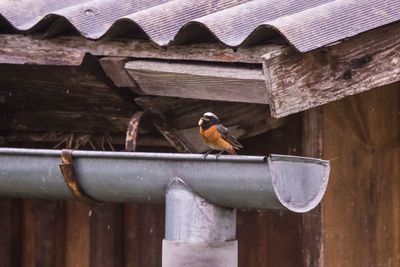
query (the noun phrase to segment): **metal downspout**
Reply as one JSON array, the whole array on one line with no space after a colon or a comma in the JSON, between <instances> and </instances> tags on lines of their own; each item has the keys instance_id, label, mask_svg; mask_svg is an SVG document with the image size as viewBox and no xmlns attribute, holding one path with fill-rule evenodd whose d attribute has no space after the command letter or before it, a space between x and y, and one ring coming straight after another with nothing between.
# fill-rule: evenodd
<instances>
[{"instance_id":1,"label":"metal downspout","mask_svg":"<svg viewBox=\"0 0 400 267\"><path fill-rule=\"evenodd\" d=\"M226 208L215 205L198 196L186 186L183 180L177 178L168 185L166 192L166 208L165 239L163 240L162 261L162 267L190 266L193 267L238 267L238 244L236 238L236 209Z\"/></svg>"}]
</instances>

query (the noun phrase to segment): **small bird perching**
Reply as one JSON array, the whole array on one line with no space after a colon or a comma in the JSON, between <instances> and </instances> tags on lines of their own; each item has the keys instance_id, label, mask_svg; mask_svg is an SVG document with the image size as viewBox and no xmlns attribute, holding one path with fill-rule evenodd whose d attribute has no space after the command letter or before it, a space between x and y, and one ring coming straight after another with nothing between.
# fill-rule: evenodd
<instances>
[{"instance_id":1,"label":"small bird perching","mask_svg":"<svg viewBox=\"0 0 400 267\"><path fill-rule=\"evenodd\" d=\"M217 158L225 151L232 155L236 155L236 151L244 147L237 141L235 137L230 134L227 128L222 125L218 117L214 114L210 112L206 112L200 119L198 124L200 129L199 128L200 135L203 140L211 149L204 154L204 159L211 152L214 150L219 150L221 151L217 154Z\"/></svg>"}]
</instances>

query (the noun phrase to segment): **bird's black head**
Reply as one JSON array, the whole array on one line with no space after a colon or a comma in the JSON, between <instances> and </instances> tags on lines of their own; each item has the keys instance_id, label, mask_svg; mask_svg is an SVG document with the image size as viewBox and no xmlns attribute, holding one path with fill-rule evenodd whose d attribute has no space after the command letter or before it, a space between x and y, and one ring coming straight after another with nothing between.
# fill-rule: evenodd
<instances>
[{"instance_id":1,"label":"bird's black head","mask_svg":"<svg viewBox=\"0 0 400 267\"><path fill-rule=\"evenodd\" d=\"M198 125L203 129L201 130L205 130L209 128L213 125L220 124L220 122L217 116L214 114L210 112L206 112L200 119L198 123Z\"/></svg>"}]
</instances>

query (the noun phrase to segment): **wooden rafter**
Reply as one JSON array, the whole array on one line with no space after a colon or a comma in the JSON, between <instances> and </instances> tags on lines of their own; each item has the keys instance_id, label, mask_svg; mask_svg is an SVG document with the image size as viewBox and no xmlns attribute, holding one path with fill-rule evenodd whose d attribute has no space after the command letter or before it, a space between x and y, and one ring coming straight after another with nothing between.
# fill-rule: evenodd
<instances>
[{"instance_id":1,"label":"wooden rafter","mask_svg":"<svg viewBox=\"0 0 400 267\"><path fill-rule=\"evenodd\" d=\"M133 60L125 64L125 68L140 87L143 94L150 95L168 96L197 99L218 100L222 101L239 102L268 104L268 97L266 91L264 77L261 68L251 68L243 66L230 66L217 64L189 62L185 63L158 61Z\"/></svg>"},{"instance_id":2,"label":"wooden rafter","mask_svg":"<svg viewBox=\"0 0 400 267\"><path fill-rule=\"evenodd\" d=\"M267 91L269 96L272 116L281 117L340 99L346 96L359 93L400 80L400 28L399 23L376 29L354 37L343 43L309 52L304 54L299 53L292 48L282 48L274 52L269 53L264 56L264 72L266 76Z\"/></svg>"},{"instance_id":3,"label":"wooden rafter","mask_svg":"<svg viewBox=\"0 0 400 267\"><path fill-rule=\"evenodd\" d=\"M0 145L2 139L4 143L3 145L11 144L26 143L47 143L60 144L59 148L64 146L63 145L70 140L75 146L79 140L83 139L90 140L96 147L100 147L100 142L105 138L105 134L79 133L55 132L56 131L50 132L20 131L8 131L2 133L0 137ZM158 135L152 134L138 134L137 145L142 146L173 147L163 137ZM110 140L113 145L124 145L125 139L123 133L119 134L109 134Z\"/></svg>"},{"instance_id":4,"label":"wooden rafter","mask_svg":"<svg viewBox=\"0 0 400 267\"><path fill-rule=\"evenodd\" d=\"M165 118L163 114L154 104L149 97L141 97L136 99L136 103L138 103L146 112L150 114L150 118L152 122L155 127L164 137L178 152L183 153L187 153L200 152L196 148L191 145L190 141L186 139L180 134L176 128L170 125Z\"/></svg>"},{"instance_id":5,"label":"wooden rafter","mask_svg":"<svg viewBox=\"0 0 400 267\"><path fill-rule=\"evenodd\" d=\"M262 55L277 49L277 45L260 45L241 48L234 50L221 44L198 44L179 46L160 47L149 41L127 40L101 40L95 41L76 36L67 36L48 39L35 39L31 36L17 35L9 35L5 34L0 36L0 63L19 64L65 65L80 65L85 54L88 53L97 56L164 59L173 60L192 60L201 61L224 62L262 63Z\"/></svg>"}]
</instances>

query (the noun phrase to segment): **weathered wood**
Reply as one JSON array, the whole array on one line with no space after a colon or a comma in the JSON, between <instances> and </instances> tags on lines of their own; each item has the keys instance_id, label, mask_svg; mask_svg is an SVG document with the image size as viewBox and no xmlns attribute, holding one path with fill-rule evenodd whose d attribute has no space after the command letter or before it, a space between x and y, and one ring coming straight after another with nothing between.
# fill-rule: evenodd
<instances>
[{"instance_id":1,"label":"weathered wood","mask_svg":"<svg viewBox=\"0 0 400 267\"><path fill-rule=\"evenodd\" d=\"M8 65L0 64L0 130L35 131L41 132L46 131L76 132L98 134L117 134L125 132L130 116L137 110L113 90L111 82L105 81L104 72L99 74L89 66L72 67L56 66Z\"/></svg>"},{"instance_id":2,"label":"weathered wood","mask_svg":"<svg viewBox=\"0 0 400 267\"><path fill-rule=\"evenodd\" d=\"M163 240L165 232L164 221L165 223L165 205L135 204L124 204L124 211L124 266L129 267L148 266L161 267L162 238Z\"/></svg>"},{"instance_id":3,"label":"weathered wood","mask_svg":"<svg viewBox=\"0 0 400 267\"><path fill-rule=\"evenodd\" d=\"M109 56L139 58L186 60L225 62L262 63L261 56L276 49L277 45L260 45L240 48L236 51L221 44L197 44L181 46L176 46L160 47L149 41L127 40L100 40L96 41L84 39L83 37L71 36L58 37L44 40L35 39L31 36L17 35L9 35L5 34L0 36L0 63L24 64L28 63L33 64L58 65L80 65L80 64L86 52L96 56Z\"/></svg>"},{"instance_id":4,"label":"weathered wood","mask_svg":"<svg viewBox=\"0 0 400 267\"><path fill-rule=\"evenodd\" d=\"M35 143L54 144L53 148L57 144L62 145L61 141L64 140L67 142L68 138L72 138L72 148L79 142L78 140L88 139L97 147L101 148L101 142L105 139L104 135L93 134L87 133L75 133L72 137L72 133L52 132L42 132L20 131L15 131L13 132L3 132L1 137L4 139L5 145L9 144L28 143ZM139 134L137 141L137 146L172 147L170 143L164 139L161 135L151 134ZM110 140L113 145L124 145L125 137L123 133L119 134L115 134L109 135Z\"/></svg>"},{"instance_id":5,"label":"weathered wood","mask_svg":"<svg viewBox=\"0 0 400 267\"><path fill-rule=\"evenodd\" d=\"M324 255L323 260L325 267L344 266L400 266L400 190L400 148L400 82L392 85L379 88L359 95L346 98L323 107L324 139L324 157L331 161L331 173L326 193L322 202Z\"/></svg>"},{"instance_id":6,"label":"weathered wood","mask_svg":"<svg viewBox=\"0 0 400 267\"><path fill-rule=\"evenodd\" d=\"M281 117L340 99L348 95L352 95L400 80L400 32L399 24L395 24L370 31L354 37L343 43L329 47L319 49L302 55L291 48L287 48L264 55L264 70L272 115L274 117Z\"/></svg>"},{"instance_id":7,"label":"weathered wood","mask_svg":"<svg viewBox=\"0 0 400 267\"><path fill-rule=\"evenodd\" d=\"M99 62L105 73L113 82L117 87L128 87L136 93L139 94L143 93L128 73L125 68L125 64L128 60L127 58L119 57L106 57L100 59Z\"/></svg>"},{"instance_id":8,"label":"weathered wood","mask_svg":"<svg viewBox=\"0 0 400 267\"><path fill-rule=\"evenodd\" d=\"M0 198L0 262L0 266L5 267L9 267L20 266L21 262L21 246L22 242L21 237L21 200L12 199Z\"/></svg>"},{"instance_id":9,"label":"weathered wood","mask_svg":"<svg viewBox=\"0 0 400 267\"><path fill-rule=\"evenodd\" d=\"M319 267L323 266L323 253L322 212L321 205L319 205L310 212L301 215L302 219L300 226L302 243L302 262L304 267ZM303 156L318 158L323 158L323 119L322 108L317 107L306 111L302 113L303 128L302 139L303 139L302 146Z\"/></svg>"},{"instance_id":10,"label":"weathered wood","mask_svg":"<svg viewBox=\"0 0 400 267\"><path fill-rule=\"evenodd\" d=\"M77 66L81 64L85 55L84 51L79 51L67 49L59 49L61 50L53 49L39 49L39 46L35 49L16 47L9 47L7 41L0 37L1 41L0 42L0 63L13 64L28 64L51 65L56 65Z\"/></svg>"},{"instance_id":11,"label":"weathered wood","mask_svg":"<svg viewBox=\"0 0 400 267\"><path fill-rule=\"evenodd\" d=\"M58 201L40 200L35 200L30 199L24 200L23 207L23 223L22 221L23 234L21 266L26 267L64 267L64 253L59 254L58 251L64 251L64 228L63 207L62 202Z\"/></svg>"},{"instance_id":12,"label":"weathered wood","mask_svg":"<svg viewBox=\"0 0 400 267\"><path fill-rule=\"evenodd\" d=\"M137 82L144 94L149 95L169 96L186 98L216 100L237 102L258 103L268 104L268 98L265 85L264 76L261 69L210 64L190 63L171 63L160 61L150 61L136 60L126 63L125 67L134 80Z\"/></svg>"},{"instance_id":13,"label":"weathered wood","mask_svg":"<svg viewBox=\"0 0 400 267\"><path fill-rule=\"evenodd\" d=\"M92 149L88 136L97 149L103 149L99 141L104 136L110 136L113 144L123 144L124 137L130 118L137 110L132 103L134 99L119 95L106 80L102 71L102 78L89 66L70 67L60 66L55 67L24 65L0 65L0 128L3 141L13 144L19 143L28 145L31 141L41 143L42 148L47 140L54 145L63 144L62 140L51 141L63 135L63 139L73 132L75 141L73 145L87 143L85 149ZM226 126L230 128L237 137L244 138L262 133L282 125L284 120L271 119L266 105L261 105L243 103L157 97L156 107L165 115L170 125L182 132L181 134L195 146L202 146L199 152L207 149L198 135L197 123L202 114L207 111L211 111L217 114ZM170 147L169 143L160 138L155 128L144 123L139 131L139 137L138 141L140 146L154 145L166 147ZM42 133L50 133L42 137Z\"/></svg>"},{"instance_id":14,"label":"weathered wood","mask_svg":"<svg viewBox=\"0 0 400 267\"><path fill-rule=\"evenodd\" d=\"M74 266L89 267L90 265L90 220L92 213L90 207L84 204L77 201L66 201L65 205L66 207L66 223L65 238L66 242L65 249L65 267L76 267Z\"/></svg>"},{"instance_id":15,"label":"weathered wood","mask_svg":"<svg viewBox=\"0 0 400 267\"><path fill-rule=\"evenodd\" d=\"M122 221L122 205L107 203L103 203L93 208L93 212L91 218L90 247L90 266L118 267L123 265L123 250L122 239L123 235L122 228L123 224Z\"/></svg>"},{"instance_id":16,"label":"weathered wood","mask_svg":"<svg viewBox=\"0 0 400 267\"><path fill-rule=\"evenodd\" d=\"M164 116L153 103L151 98L147 97L142 97L134 99L148 114L152 114L146 118L150 119L154 126L177 151L181 153L190 153L197 152L195 148L191 145L190 140L186 139L172 126L167 122Z\"/></svg>"}]
</instances>

